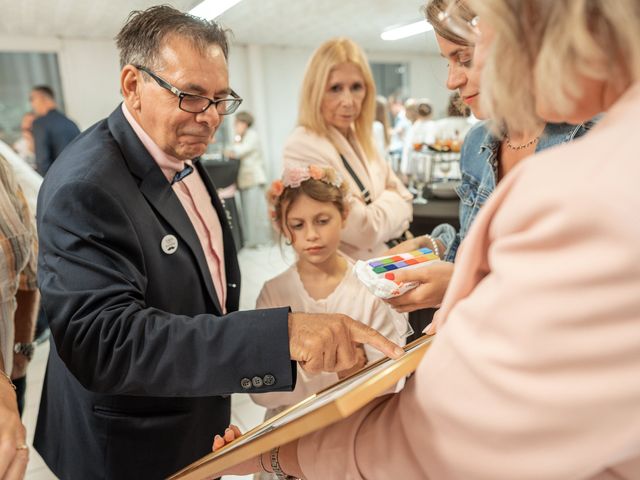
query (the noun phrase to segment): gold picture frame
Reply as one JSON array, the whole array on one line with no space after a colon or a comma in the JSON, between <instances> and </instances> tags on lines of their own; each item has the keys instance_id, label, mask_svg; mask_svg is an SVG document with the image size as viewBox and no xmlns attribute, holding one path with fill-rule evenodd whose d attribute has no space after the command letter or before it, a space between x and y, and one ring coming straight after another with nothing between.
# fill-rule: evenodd
<instances>
[{"instance_id":1,"label":"gold picture frame","mask_svg":"<svg viewBox=\"0 0 640 480\"><path fill-rule=\"evenodd\" d=\"M431 343L433 336L423 336L404 347L405 354L398 359L382 358L350 376L324 389L257 426L221 449L203 457L171 476L168 480L201 480L218 476L221 472L257 455L316 431L351 415L366 405L378 396L388 391L403 378L415 371ZM212 441L214 435L222 432L212 432Z\"/></svg>"}]
</instances>

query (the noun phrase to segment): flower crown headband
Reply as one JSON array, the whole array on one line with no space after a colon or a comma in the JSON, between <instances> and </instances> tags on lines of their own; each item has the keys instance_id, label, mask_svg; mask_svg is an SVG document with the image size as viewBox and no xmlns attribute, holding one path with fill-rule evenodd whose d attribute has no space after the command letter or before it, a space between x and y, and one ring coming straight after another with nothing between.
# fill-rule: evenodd
<instances>
[{"instance_id":1,"label":"flower crown headband","mask_svg":"<svg viewBox=\"0 0 640 480\"><path fill-rule=\"evenodd\" d=\"M298 188L305 181L312 179L324 182L337 188L341 187L343 183L342 176L331 167L322 167L315 165L304 166L286 167L283 172L282 179L273 182L268 193L268 197L273 204L283 192L285 188Z\"/></svg>"}]
</instances>

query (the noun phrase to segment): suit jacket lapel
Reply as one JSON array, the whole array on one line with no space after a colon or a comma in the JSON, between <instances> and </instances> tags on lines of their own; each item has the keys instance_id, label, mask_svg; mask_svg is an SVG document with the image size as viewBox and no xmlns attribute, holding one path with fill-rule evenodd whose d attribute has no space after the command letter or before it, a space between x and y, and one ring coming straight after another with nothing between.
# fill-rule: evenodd
<instances>
[{"instance_id":1,"label":"suit jacket lapel","mask_svg":"<svg viewBox=\"0 0 640 480\"><path fill-rule=\"evenodd\" d=\"M163 173L137 136L125 118L119 106L109 117L109 127L121 150L125 162L134 176L138 178L141 192L162 218L173 228L175 232L189 248L195 258L203 281L211 299L219 314L223 313L221 305L216 293L206 259L196 232L191 223L188 216ZM159 246L162 239L158 239Z\"/></svg>"},{"instance_id":2,"label":"suit jacket lapel","mask_svg":"<svg viewBox=\"0 0 640 480\"><path fill-rule=\"evenodd\" d=\"M231 215L225 207L222 200L218 197L216 188L212 180L200 162L196 160L194 165L201 177L207 189L212 200L212 203L217 214L221 225L223 234L224 256L227 285L227 302L226 300L227 311L234 311L238 309L239 303L240 281L240 271L233 236L231 230L233 226Z\"/></svg>"}]
</instances>

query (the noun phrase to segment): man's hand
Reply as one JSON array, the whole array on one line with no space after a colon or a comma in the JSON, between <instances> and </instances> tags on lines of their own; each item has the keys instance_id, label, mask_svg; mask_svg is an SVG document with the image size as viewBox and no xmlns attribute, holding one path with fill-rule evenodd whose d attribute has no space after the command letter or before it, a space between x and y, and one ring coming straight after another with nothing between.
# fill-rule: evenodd
<instances>
[{"instance_id":1,"label":"man's hand","mask_svg":"<svg viewBox=\"0 0 640 480\"><path fill-rule=\"evenodd\" d=\"M289 340L291 358L299 363L304 370L310 373L327 372L337 372L350 369L358 362L357 344L368 344L380 351L387 356L396 359L404 353L403 349L380 334L375 330L342 314L319 314L291 313L289 317Z\"/></svg>"},{"instance_id":2,"label":"man's hand","mask_svg":"<svg viewBox=\"0 0 640 480\"><path fill-rule=\"evenodd\" d=\"M362 369L368 362L367 356L363 346L358 344L356 347L356 353L357 359L355 365L349 369L338 372L338 378L341 379L345 378Z\"/></svg>"},{"instance_id":3,"label":"man's hand","mask_svg":"<svg viewBox=\"0 0 640 480\"><path fill-rule=\"evenodd\" d=\"M13 380L17 379L22 378L26 375L29 361L25 355L21 354L14 354L13 367L11 375L11 379Z\"/></svg>"},{"instance_id":4,"label":"man's hand","mask_svg":"<svg viewBox=\"0 0 640 480\"><path fill-rule=\"evenodd\" d=\"M386 300L393 308L399 312L404 313L426 308L434 308L440 306L454 270L454 264L449 262L426 262L423 267L411 269L400 269L393 272L393 280L397 282L420 282L419 286L399 296Z\"/></svg>"}]
</instances>

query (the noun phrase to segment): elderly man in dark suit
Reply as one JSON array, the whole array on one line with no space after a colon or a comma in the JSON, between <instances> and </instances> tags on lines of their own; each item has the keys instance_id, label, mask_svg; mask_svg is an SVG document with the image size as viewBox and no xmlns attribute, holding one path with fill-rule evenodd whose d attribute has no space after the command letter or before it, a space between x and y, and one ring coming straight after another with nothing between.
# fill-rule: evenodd
<instances>
[{"instance_id":1,"label":"elderly man in dark suit","mask_svg":"<svg viewBox=\"0 0 640 480\"><path fill-rule=\"evenodd\" d=\"M312 372L344 370L356 363L356 342L370 343L392 357L400 354L398 347L364 325L342 315L314 315L291 312L286 308L238 312L240 274L230 228L213 184L196 158L204 152L223 116L234 112L241 101L228 84L226 33L215 23L194 18L165 5L132 14L117 38L121 56L120 86L125 101L107 118L87 130L58 158L45 180L39 196L38 223L40 237L39 276L42 299L53 337L34 444L54 473L64 479L149 479L165 477L210 451L212 433L223 430L230 421L230 394L291 390L295 385L295 360Z\"/></svg>"},{"instance_id":2,"label":"elderly man in dark suit","mask_svg":"<svg viewBox=\"0 0 640 480\"><path fill-rule=\"evenodd\" d=\"M33 88L30 94L30 101L33 111L37 117L32 126L32 132L34 140L36 163L37 170L43 177L47 172L52 164L62 151L80 132L76 124L58 110L53 91L49 86L41 85Z\"/></svg>"}]
</instances>

